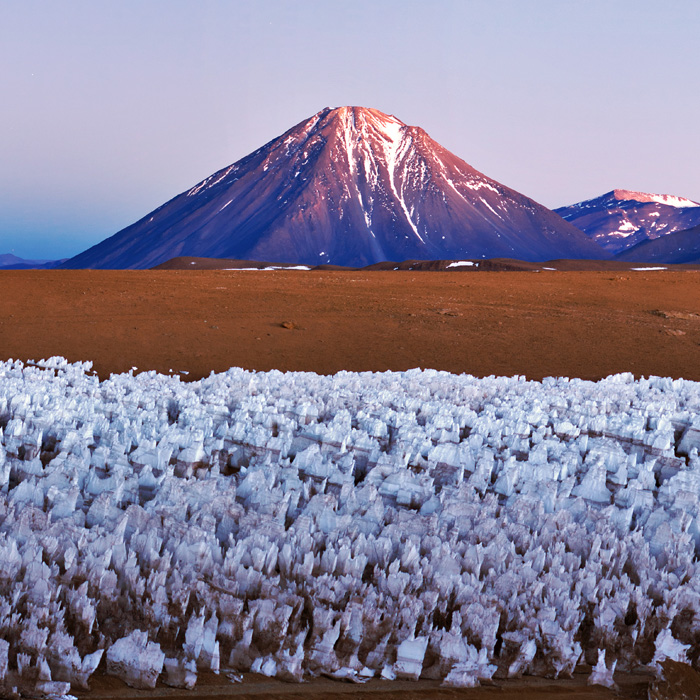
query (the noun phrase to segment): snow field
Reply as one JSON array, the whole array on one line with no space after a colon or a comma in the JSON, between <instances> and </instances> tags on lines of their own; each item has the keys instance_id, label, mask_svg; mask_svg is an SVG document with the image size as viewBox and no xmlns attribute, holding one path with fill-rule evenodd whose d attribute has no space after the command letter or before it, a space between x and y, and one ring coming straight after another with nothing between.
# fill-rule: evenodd
<instances>
[{"instance_id":1,"label":"snow field","mask_svg":"<svg viewBox=\"0 0 700 700\"><path fill-rule=\"evenodd\" d=\"M591 681L611 685L613 671L657 664L666 657L683 661L700 636L699 504L700 484L700 383L618 375L596 383L572 379L477 378L428 370L397 373L254 373L235 368L192 384L154 373L116 375L100 383L89 365L53 358L36 364L0 363L0 692L67 694L71 685L85 687L98 665L136 687L149 688L160 678L170 685L191 688L202 669L256 672L296 681L323 673L360 682L370 677L443 679L449 685L470 686L492 677L567 676L583 661L595 666Z\"/></svg>"}]
</instances>

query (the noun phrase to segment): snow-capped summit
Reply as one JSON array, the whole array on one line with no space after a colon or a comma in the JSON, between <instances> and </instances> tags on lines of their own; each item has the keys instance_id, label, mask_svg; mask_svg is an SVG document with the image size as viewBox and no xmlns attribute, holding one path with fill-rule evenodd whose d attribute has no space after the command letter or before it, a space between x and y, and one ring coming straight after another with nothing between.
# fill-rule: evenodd
<instances>
[{"instance_id":1,"label":"snow-capped summit","mask_svg":"<svg viewBox=\"0 0 700 700\"><path fill-rule=\"evenodd\" d=\"M672 195L644 193L620 189L615 189L599 197L554 210L561 216L579 228L605 249L614 254L618 254L640 243L693 227L700 224L700 203L685 198Z\"/></svg>"},{"instance_id":2,"label":"snow-capped summit","mask_svg":"<svg viewBox=\"0 0 700 700\"><path fill-rule=\"evenodd\" d=\"M612 193L615 200L622 201L627 200L631 200L642 203L649 202L654 202L678 208L700 207L700 203L695 202L689 199L672 195L645 193L619 189L615 189Z\"/></svg>"},{"instance_id":3,"label":"snow-capped summit","mask_svg":"<svg viewBox=\"0 0 700 700\"><path fill-rule=\"evenodd\" d=\"M66 267L145 268L178 256L221 257L307 264L333 264L359 266L386 260L514 257L529 260L606 257L606 253L575 228L541 205L482 174L432 140L425 131L375 109L344 107L322 110L234 164L224 168L120 232L67 262Z\"/></svg>"}]
</instances>

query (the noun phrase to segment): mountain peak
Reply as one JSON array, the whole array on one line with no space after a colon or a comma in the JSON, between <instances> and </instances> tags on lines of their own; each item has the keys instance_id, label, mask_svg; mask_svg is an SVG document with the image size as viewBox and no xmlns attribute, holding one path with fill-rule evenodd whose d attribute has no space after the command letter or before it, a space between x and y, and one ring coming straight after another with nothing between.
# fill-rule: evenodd
<instances>
[{"instance_id":1,"label":"mountain peak","mask_svg":"<svg viewBox=\"0 0 700 700\"><path fill-rule=\"evenodd\" d=\"M396 124L402 126L407 126L406 124L393 115L385 113L375 108L371 108L359 106L342 106L331 109L326 108L317 114L326 114L330 119L340 119L351 120L355 123L360 124L364 123L387 124Z\"/></svg>"},{"instance_id":2,"label":"mountain peak","mask_svg":"<svg viewBox=\"0 0 700 700\"><path fill-rule=\"evenodd\" d=\"M700 207L700 203L695 202L685 198L672 195L647 193L640 192L621 189L616 189L607 195L612 195L612 198L618 201L634 201L642 203L654 202L678 208L693 207Z\"/></svg>"},{"instance_id":3,"label":"mountain peak","mask_svg":"<svg viewBox=\"0 0 700 700\"><path fill-rule=\"evenodd\" d=\"M399 144L406 133L416 127L410 127L394 116L373 108L368 108L356 106L344 106L333 109L323 110L312 118L313 127L323 130L326 126L342 135L348 145L360 138L377 139L387 144Z\"/></svg>"}]
</instances>

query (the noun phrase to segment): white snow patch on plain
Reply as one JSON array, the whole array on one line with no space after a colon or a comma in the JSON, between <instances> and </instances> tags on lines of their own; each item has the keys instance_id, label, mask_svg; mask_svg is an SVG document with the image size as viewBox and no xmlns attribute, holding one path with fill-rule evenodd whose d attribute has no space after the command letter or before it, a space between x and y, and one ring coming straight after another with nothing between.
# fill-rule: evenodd
<instances>
[{"instance_id":1,"label":"white snow patch on plain","mask_svg":"<svg viewBox=\"0 0 700 700\"><path fill-rule=\"evenodd\" d=\"M223 271L256 271L279 270L311 270L311 267L302 265L298 265L294 266L270 266L259 268L224 268Z\"/></svg>"},{"instance_id":2,"label":"white snow patch on plain","mask_svg":"<svg viewBox=\"0 0 700 700\"><path fill-rule=\"evenodd\" d=\"M472 261L456 261L447 265L446 268L450 268L468 266L478 266L478 263L476 263Z\"/></svg>"},{"instance_id":3,"label":"white snow patch on plain","mask_svg":"<svg viewBox=\"0 0 700 700\"><path fill-rule=\"evenodd\" d=\"M664 270L669 269L666 267L640 267L636 268L631 268L631 270L638 271L649 271Z\"/></svg>"}]
</instances>

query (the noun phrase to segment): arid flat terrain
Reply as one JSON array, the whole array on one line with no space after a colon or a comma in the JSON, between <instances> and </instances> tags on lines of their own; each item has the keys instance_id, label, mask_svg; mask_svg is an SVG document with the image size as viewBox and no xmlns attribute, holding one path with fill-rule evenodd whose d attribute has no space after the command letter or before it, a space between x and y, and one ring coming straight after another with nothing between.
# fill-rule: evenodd
<instances>
[{"instance_id":1,"label":"arid flat terrain","mask_svg":"<svg viewBox=\"0 0 700 700\"><path fill-rule=\"evenodd\" d=\"M346 698L350 700L494 700L498 699L539 700L601 700L609 698L647 699L647 689L652 678L651 674L645 672L639 674L619 675L617 690L586 685L586 674L577 673L573 679L556 681L527 677L518 680L496 681L480 687L469 689L444 687L437 681L392 681L373 680L363 685L345 683L328 678L319 678L304 684L287 683L254 674L244 674L243 683L231 683L224 675L204 674L200 675L196 688L190 691L159 686L154 690L134 691L115 678L97 675L90 680L91 691L77 691L80 700L133 700L137 698L161 698L165 700L223 700L229 698L233 700L304 700L308 698Z\"/></svg>"},{"instance_id":2,"label":"arid flat terrain","mask_svg":"<svg viewBox=\"0 0 700 700\"><path fill-rule=\"evenodd\" d=\"M39 359L61 354L71 361L91 360L101 377L133 368L183 374L183 378L194 379L235 366L260 370L297 370L333 373L342 370L401 370L418 367L477 375L565 376L597 379L620 371L700 380L700 270L544 271L493 272L447 271L201 271L197 270L107 271L5 271L0 273L0 359Z\"/></svg>"}]
</instances>

